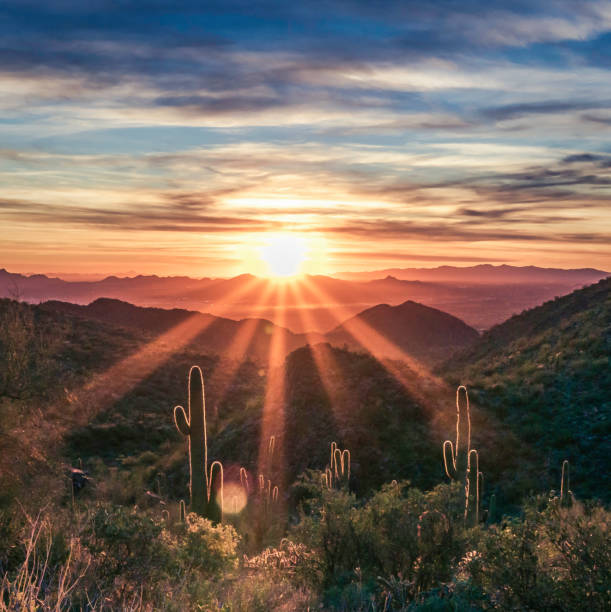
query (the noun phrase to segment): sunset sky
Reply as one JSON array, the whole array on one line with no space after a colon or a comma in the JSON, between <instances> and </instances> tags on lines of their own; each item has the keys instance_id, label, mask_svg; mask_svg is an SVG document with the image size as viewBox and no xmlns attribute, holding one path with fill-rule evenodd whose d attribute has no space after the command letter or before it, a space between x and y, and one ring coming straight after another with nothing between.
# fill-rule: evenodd
<instances>
[{"instance_id":1,"label":"sunset sky","mask_svg":"<svg viewBox=\"0 0 611 612\"><path fill-rule=\"evenodd\" d=\"M482 263L611 268L611 1L564 0L351 2L170 1L3 0L0 9L0 264L12 272L223 275L266 272L262 254L272 245L294 240L304 252L303 271L315 273L400 267Z\"/></svg>"}]
</instances>

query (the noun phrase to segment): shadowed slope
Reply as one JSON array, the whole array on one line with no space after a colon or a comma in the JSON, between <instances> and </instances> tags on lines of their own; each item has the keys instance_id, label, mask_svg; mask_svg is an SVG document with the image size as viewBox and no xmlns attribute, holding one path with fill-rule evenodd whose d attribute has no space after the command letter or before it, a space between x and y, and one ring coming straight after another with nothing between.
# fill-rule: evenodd
<instances>
[{"instance_id":1,"label":"shadowed slope","mask_svg":"<svg viewBox=\"0 0 611 612\"><path fill-rule=\"evenodd\" d=\"M75 316L102 321L119 326L148 332L156 335L165 333L188 320L198 322L200 329L191 341L206 346L207 352L220 354L237 359L252 358L267 364L270 358L273 338L281 336L287 352L304 344L307 338L302 334L294 334L289 330L264 319L245 319L238 321L208 314L179 309L144 308L114 299L100 298L86 306L54 301L46 302L43 307ZM272 357L273 363L280 363L286 353L275 352Z\"/></svg>"},{"instance_id":2,"label":"shadowed slope","mask_svg":"<svg viewBox=\"0 0 611 612\"><path fill-rule=\"evenodd\" d=\"M391 306L384 304L373 307L344 322L326 335L331 344L340 345L345 344L351 348L361 349L366 348L374 354L392 358L401 358L403 352L417 359L430 363L448 356L456 350L471 345L478 337L478 332L459 319L441 311L410 301L397 306ZM400 350L389 354L388 346L377 343L364 347L354 335L354 330L360 323L364 323L385 338L392 340L393 344Z\"/></svg>"},{"instance_id":3,"label":"shadowed slope","mask_svg":"<svg viewBox=\"0 0 611 612\"><path fill-rule=\"evenodd\" d=\"M611 436L611 406L609 393L611 389L611 279L606 279L595 284L516 316L486 333L470 348L450 360L440 369L449 381L469 384L473 397L480 406L492 411L510 425L515 433L530 446L544 455L549 465L556 470L555 487L559 481L562 460L568 458L574 467L572 488L577 495L598 496L608 499L611 488L608 466L609 440Z\"/></svg>"}]
</instances>

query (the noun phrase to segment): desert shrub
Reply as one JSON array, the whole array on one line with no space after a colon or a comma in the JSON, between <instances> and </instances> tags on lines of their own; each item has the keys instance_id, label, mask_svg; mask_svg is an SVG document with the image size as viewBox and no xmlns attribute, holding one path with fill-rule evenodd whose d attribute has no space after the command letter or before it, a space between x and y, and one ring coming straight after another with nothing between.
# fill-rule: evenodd
<instances>
[{"instance_id":1,"label":"desert shrub","mask_svg":"<svg viewBox=\"0 0 611 612\"><path fill-rule=\"evenodd\" d=\"M4 365L0 372L0 394L15 398L21 398L37 394L45 393L58 367L52 356L61 344L65 331L60 323L52 321L28 304L12 300L2 299L0 303L0 362Z\"/></svg>"},{"instance_id":2,"label":"desert shrub","mask_svg":"<svg viewBox=\"0 0 611 612\"><path fill-rule=\"evenodd\" d=\"M165 576L168 566L174 561L170 558L169 549L160 538L162 527L161 523L133 508L100 504L92 509L89 525L84 530L85 543L96 560L96 572L102 588L115 584L115 579L121 577L122 591L141 584L147 579L154 583Z\"/></svg>"},{"instance_id":3,"label":"desert shrub","mask_svg":"<svg viewBox=\"0 0 611 612\"><path fill-rule=\"evenodd\" d=\"M288 612L313 610L318 608L318 595L306 586L297 586L283 573L276 571L256 571L248 573L243 579L231 582L223 593L218 595L215 608L222 612L267 612L271 610L282 612Z\"/></svg>"},{"instance_id":4,"label":"desert shrub","mask_svg":"<svg viewBox=\"0 0 611 612\"><path fill-rule=\"evenodd\" d=\"M165 534L166 541L171 541L175 560L181 571L197 571L200 575L209 576L235 568L237 561L238 536L233 527L225 524L214 525L211 521L192 513L187 516L185 529L172 536Z\"/></svg>"},{"instance_id":5,"label":"desert shrub","mask_svg":"<svg viewBox=\"0 0 611 612\"><path fill-rule=\"evenodd\" d=\"M502 525L493 527L483 534L478 552L474 552L465 565L465 569L473 583L483 589L501 609L569 610L586 609L594 611L608 610L611 605L611 540L609 536L609 513L599 506L576 504L571 508L561 508L555 499L550 504L541 497L528 501L522 517L509 519Z\"/></svg>"},{"instance_id":6,"label":"desert shrub","mask_svg":"<svg viewBox=\"0 0 611 612\"><path fill-rule=\"evenodd\" d=\"M354 496L344 491L329 490L320 485L315 489L316 476L312 473L299 482L301 493L309 488L311 495L302 501L300 521L291 531L291 537L304 543L317 553L323 573L322 585L326 593L325 602L334 609L361 609L387 592L389 586L378 578L385 575L392 585L400 581L409 600L438 585L451 580L454 568L465 552L470 536L463 525L464 494L459 484L440 485L426 494L412 487L406 481L385 486L366 501L358 503Z\"/></svg>"},{"instance_id":7,"label":"desert shrub","mask_svg":"<svg viewBox=\"0 0 611 612\"><path fill-rule=\"evenodd\" d=\"M0 567L0 611L33 610L44 612L67 610L80 600L78 590L89 565L88 554L82 550L78 539L72 539L68 542L62 535L55 536L51 521L39 515L35 518L26 517L18 540L14 547L19 549L14 558L9 560L5 568ZM19 557L19 563L10 564Z\"/></svg>"}]
</instances>

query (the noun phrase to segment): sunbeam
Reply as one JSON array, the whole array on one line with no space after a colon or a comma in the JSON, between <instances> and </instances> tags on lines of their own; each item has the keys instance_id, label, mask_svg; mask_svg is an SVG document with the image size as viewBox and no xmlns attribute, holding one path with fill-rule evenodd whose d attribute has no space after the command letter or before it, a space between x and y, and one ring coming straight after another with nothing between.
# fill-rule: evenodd
<instances>
[{"instance_id":1,"label":"sunbeam","mask_svg":"<svg viewBox=\"0 0 611 612\"><path fill-rule=\"evenodd\" d=\"M330 380L329 375L330 371L339 371L338 365L331 351L326 344L319 341L312 332L306 332L306 336L317 369L322 383L328 398L335 410L339 404L334 388ZM305 329L314 329L315 325L313 318L310 312L306 307L298 310ZM296 284L290 287L290 290L296 298L298 302L305 302L301 284Z\"/></svg>"},{"instance_id":2,"label":"sunbeam","mask_svg":"<svg viewBox=\"0 0 611 612\"><path fill-rule=\"evenodd\" d=\"M303 281L304 290L314 293L320 302L332 304L329 311L340 325L350 319L350 324L345 326L346 330L354 339L359 344L371 353L396 380L407 389L414 393L414 385L394 362L392 358L402 361L424 380L429 380L445 388L446 384L438 377L433 374L427 367L418 362L392 342L383 336L362 320L353 316L343 305L335 301L322 289L305 277ZM389 359L383 359L378 355L380 350L385 355L393 356Z\"/></svg>"},{"instance_id":3,"label":"sunbeam","mask_svg":"<svg viewBox=\"0 0 611 612\"><path fill-rule=\"evenodd\" d=\"M197 313L143 346L134 353L118 362L103 372L96 374L85 386L70 391L71 402L90 409L75 411L79 421L84 423L92 414L91 407L95 407L95 412L99 412L116 402L133 389L143 380L214 323L215 318L206 319ZM249 289L254 280L228 294L227 299L237 299Z\"/></svg>"},{"instance_id":4,"label":"sunbeam","mask_svg":"<svg viewBox=\"0 0 611 612\"><path fill-rule=\"evenodd\" d=\"M284 436L285 369L283 358L286 353L285 337L282 325L275 327L271 340L267 369L267 377L260 431L258 466L259 474L266 466L269 439L274 436L276 441L274 457L275 469L272 471L277 485L284 491L285 483L284 446L283 442ZM287 287L285 283L274 284L273 293L273 299L279 307L280 324L283 322Z\"/></svg>"}]
</instances>

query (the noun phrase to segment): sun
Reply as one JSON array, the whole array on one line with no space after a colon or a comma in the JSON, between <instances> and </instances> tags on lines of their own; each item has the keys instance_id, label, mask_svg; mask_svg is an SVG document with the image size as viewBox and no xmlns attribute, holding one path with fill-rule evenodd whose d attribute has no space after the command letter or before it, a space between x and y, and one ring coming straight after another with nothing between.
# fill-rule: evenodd
<instances>
[{"instance_id":1,"label":"sun","mask_svg":"<svg viewBox=\"0 0 611 612\"><path fill-rule=\"evenodd\" d=\"M298 275L301 271L301 267L305 259L306 251L306 245L304 239L298 236L289 234L271 236L260 249L261 258L267 265L270 276L284 278Z\"/></svg>"}]
</instances>

